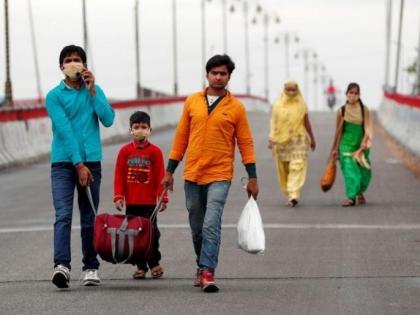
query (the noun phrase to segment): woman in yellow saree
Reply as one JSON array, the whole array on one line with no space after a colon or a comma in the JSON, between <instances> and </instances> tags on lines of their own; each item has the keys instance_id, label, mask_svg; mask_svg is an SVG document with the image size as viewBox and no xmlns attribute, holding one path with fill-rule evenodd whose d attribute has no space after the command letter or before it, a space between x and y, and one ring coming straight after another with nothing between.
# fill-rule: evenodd
<instances>
[{"instance_id":1,"label":"woman in yellow saree","mask_svg":"<svg viewBox=\"0 0 420 315\"><path fill-rule=\"evenodd\" d=\"M295 207L298 203L301 190L305 182L307 170L307 159L309 145L315 151L316 144L309 119L307 107L298 85L296 81L287 81L284 85L284 90L273 106L272 110L268 148L272 151L276 164L278 181L282 192L288 197L288 206Z\"/></svg>"}]
</instances>

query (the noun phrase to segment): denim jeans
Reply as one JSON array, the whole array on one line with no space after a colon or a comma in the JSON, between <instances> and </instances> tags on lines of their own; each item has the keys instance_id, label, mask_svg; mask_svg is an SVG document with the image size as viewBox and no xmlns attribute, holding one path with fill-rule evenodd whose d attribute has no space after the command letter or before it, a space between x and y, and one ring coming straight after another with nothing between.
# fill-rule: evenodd
<instances>
[{"instance_id":1,"label":"denim jeans","mask_svg":"<svg viewBox=\"0 0 420 315\"><path fill-rule=\"evenodd\" d=\"M186 206L189 213L189 221L192 233L192 237L194 248L196 255L196 261L199 268L205 268L213 271L217 268L221 237L221 227L223 210L227 197L230 186L230 181L221 181L215 182L205 185L199 185L193 182L185 181L184 187L186 199Z\"/></svg>"},{"instance_id":2,"label":"denim jeans","mask_svg":"<svg viewBox=\"0 0 420 315\"><path fill-rule=\"evenodd\" d=\"M85 188L79 185L78 180L77 172L72 163L63 162L61 163L53 163L51 169L52 194L55 211L54 236L54 266L61 264L71 269L71 231L74 193L76 187L78 192L78 203L80 216L83 263L83 270L90 269L98 269L99 265L96 252L93 246L93 233L95 213L92 210L86 194ZM96 208L98 207L101 178L101 166L100 162L86 162L85 164L90 170L93 176L94 181L90 184L94 204Z\"/></svg>"}]
</instances>

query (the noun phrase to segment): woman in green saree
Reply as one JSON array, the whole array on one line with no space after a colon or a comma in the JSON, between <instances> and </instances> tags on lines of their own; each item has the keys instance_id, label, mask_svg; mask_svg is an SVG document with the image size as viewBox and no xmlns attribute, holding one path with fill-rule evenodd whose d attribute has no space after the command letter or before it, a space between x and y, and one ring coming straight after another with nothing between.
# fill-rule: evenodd
<instances>
[{"instance_id":1,"label":"woman in green saree","mask_svg":"<svg viewBox=\"0 0 420 315\"><path fill-rule=\"evenodd\" d=\"M360 86L356 83L349 83L346 93L347 101L337 112L336 129L333 146L331 152L331 156L334 161L339 160L344 179L345 189L347 199L342 203L342 207L346 207L367 203L364 194L370 182L372 175L370 164L370 148L372 136L372 124L369 110L363 103L360 98Z\"/></svg>"}]
</instances>

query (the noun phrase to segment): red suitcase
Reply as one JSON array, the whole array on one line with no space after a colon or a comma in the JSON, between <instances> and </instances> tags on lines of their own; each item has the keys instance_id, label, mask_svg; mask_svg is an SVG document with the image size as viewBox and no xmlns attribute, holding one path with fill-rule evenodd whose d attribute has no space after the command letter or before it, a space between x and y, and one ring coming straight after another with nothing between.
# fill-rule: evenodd
<instances>
[{"instance_id":1,"label":"red suitcase","mask_svg":"<svg viewBox=\"0 0 420 315\"><path fill-rule=\"evenodd\" d=\"M153 239L153 228L150 219L143 217L104 213L96 216L94 228L94 248L102 259L108 262L115 263L120 263L135 264L143 260L147 260Z\"/></svg>"},{"instance_id":2,"label":"red suitcase","mask_svg":"<svg viewBox=\"0 0 420 315\"><path fill-rule=\"evenodd\" d=\"M135 216L128 216L120 214L113 214L103 213L98 215L92 199L90 188L88 186L86 191L92 209L95 213L94 236L94 248L102 259L108 262L115 263L135 264L148 258L151 250L154 237L154 231L152 222L156 216L162 202L163 196L166 191L163 192L150 218Z\"/></svg>"}]
</instances>

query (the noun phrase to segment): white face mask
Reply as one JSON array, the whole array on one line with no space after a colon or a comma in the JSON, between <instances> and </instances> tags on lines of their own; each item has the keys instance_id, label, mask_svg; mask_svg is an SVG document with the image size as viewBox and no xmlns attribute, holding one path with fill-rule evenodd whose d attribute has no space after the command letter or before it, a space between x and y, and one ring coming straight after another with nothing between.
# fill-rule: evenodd
<instances>
[{"instance_id":1,"label":"white face mask","mask_svg":"<svg viewBox=\"0 0 420 315\"><path fill-rule=\"evenodd\" d=\"M133 137L138 140L143 140L147 139L150 135L151 133L150 128L148 129L141 129L131 130L130 132Z\"/></svg>"},{"instance_id":2,"label":"white face mask","mask_svg":"<svg viewBox=\"0 0 420 315\"><path fill-rule=\"evenodd\" d=\"M62 73L71 81L77 81L81 78L84 67L83 63L77 62L71 62L63 65Z\"/></svg>"}]
</instances>

